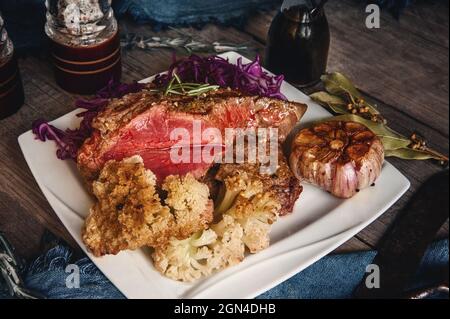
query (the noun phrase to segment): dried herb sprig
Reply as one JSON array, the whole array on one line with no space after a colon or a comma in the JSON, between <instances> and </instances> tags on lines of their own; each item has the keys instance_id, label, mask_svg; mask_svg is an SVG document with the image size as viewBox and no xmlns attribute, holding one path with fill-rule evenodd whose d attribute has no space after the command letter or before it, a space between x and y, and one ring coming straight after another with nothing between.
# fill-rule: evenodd
<instances>
[{"instance_id":1,"label":"dried herb sprig","mask_svg":"<svg viewBox=\"0 0 450 319\"><path fill-rule=\"evenodd\" d=\"M233 43L226 43L217 41L209 42L201 40L195 40L192 36L186 35L181 35L177 37L148 37L131 33L130 33L121 39L121 46L126 49L130 49L137 48L143 50L152 50L163 49L182 50L189 54L196 53L214 53L218 54L230 51L243 52L252 51L253 49L246 45L242 45Z\"/></svg>"},{"instance_id":2,"label":"dried herb sprig","mask_svg":"<svg viewBox=\"0 0 450 319\"><path fill-rule=\"evenodd\" d=\"M168 87L163 88L163 94L166 96L170 94L180 95L195 96L199 96L218 89L221 87L217 85L212 85L205 83L206 84L196 83L183 83L178 75L175 72L172 79L167 86ZM156 89L153 91L161 92L161 90Z\"/></svg>"},{"instance_id":3,"label":"dried herb sprig","mask_svg":"<svg viewBox=\"0 0 450 319\"><path fill-rule=\"evenodd\" d=\"M340 73L325 74L321 79L326 91L322 91L316 92L310 95L313 100L326 107L340 116L333 117L337 120L358 122L365 125L381 138L385 151L386 156L390 156L405 159L423 160L428 159L434 159L440 161L444 166L449 161L448 157L428 147L425 139L414 132L410 137L406 137L396 132L387 126L388 121L383 117L375 106L367 102L356 88L347 77Z\"/></svg>"}]
</instances>

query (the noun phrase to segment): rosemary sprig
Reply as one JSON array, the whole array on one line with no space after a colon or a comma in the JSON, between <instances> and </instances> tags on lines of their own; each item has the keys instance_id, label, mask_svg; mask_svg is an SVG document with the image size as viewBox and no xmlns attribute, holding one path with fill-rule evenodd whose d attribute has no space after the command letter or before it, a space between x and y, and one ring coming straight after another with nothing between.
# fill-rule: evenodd
<instances>
[{"instance_id":1,"label":"rosemary sprig","mask_svg":"<svg viewBox=\"0 0 450 319\"><path fill-rule=\"evenodd\" d=\"M197 96L208 93L208 92L216 90L221 87L217 85L212 85L205 83L206 84L196 83L183 83L177 74L174 74L172 79L164 90L163 94L166 96L170 94L178 95Z\"/></svg>"},{"instance_id":2,"label":"rosemary sprig","mask_svg":"<svg viewBox=\"0 0 450 319\"><path fill-rule=\"evenodd\" d=\"M180 51L184 51L189 54L196 53L214 53L218 54L230 51L243 52L254 51L255 49L249 46L233 43L227 43L216 41L211 42L201 39L196 40L190 34L181 34L177 37L148 37L131 33L127 33L121 40L121 46L125 49L131 49L136 48L147 51L162 49L170 49Z\"/></svg>"}]
</instances>

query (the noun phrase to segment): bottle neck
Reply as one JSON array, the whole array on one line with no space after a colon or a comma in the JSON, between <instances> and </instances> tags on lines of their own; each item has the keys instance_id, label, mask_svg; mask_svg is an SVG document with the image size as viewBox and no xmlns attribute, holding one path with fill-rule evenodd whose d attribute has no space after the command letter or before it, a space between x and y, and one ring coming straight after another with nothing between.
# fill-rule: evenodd
<instances>
[{"instance_id":1,"label":"bottle neck","mask_svg":"<svg viewBox=\"0 0 450 319\"><path fill-rule=\"evenodd\" d=\"M310 5L306 3L311 3L311 1L299 0L285 0L281 9L281 13L289 20L296 23L306 24L311 23L323 17L325 12L322 5L327 1L314 1L314 3Z\"/></svg>"},{"instance_id":2,"label":"bottle neck","mask_svg":"<svg viewBox=\"0 0 450 319\"><path fill-rule=\"evenodd\" d=\"M294 22L299 23L310 23L324 15L323 7L327 0L284 0L281 9L282 14L288 19Z\"/></svg>"},{"instance_id":3,"label":"bottle neck","mask_svg":"<svg viewBox=\"0 0 450 319\"><path fill-rule=\"evenodd\" d=\"M59 43L70 46L90 46L99 44L113 37L117 31L117 23L111 5L111 0L46 0L47 14L46 33L51 39Z\"/></svg>"},{"instance_id":4,"label":"bottle neck","mask_svg":"<svg viewBox=\"0 0 450 319\"><path fill-rule=\"evenodd\" d=\"M293 7L302 7L312 10L313 6L313 3L310 1L312 0L284 0L281 7L281 11L283 12Z\"/></svg>"}]
</instances>

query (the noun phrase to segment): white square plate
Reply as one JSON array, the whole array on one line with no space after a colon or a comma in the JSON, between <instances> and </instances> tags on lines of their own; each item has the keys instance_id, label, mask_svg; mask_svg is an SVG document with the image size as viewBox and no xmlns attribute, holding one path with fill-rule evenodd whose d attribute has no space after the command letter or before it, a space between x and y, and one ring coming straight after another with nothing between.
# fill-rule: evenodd
<instances>
[{"instance_id":1,"label":"white square plate","mask_svg":"<svg viewBox=\"0 0 450 319\"><path fill-rule=\"evenodd\" d=\"M51 142L44 143L36 140L32 132L28 131L19 137L19 143L28 164L39 186L52 207L70 233L98 267L127 298L253 298L282 282L315 262L338 247L376 219L397 201L409 189L410 183L397 169L387 162L383 165L382 173L375 186L360 192L353 198L346 200L338 199L327 193L310 185L304 185L304 190L295 206L293 214L282 218L275 224L271 233L271 247L257 254L249 256L239 265L230 268L192 284L187 284L173 281L162 276L153 268L149 249L122 252L118 255L96 258L87 252L81 238L82 226L93 200L85 189L74 162L58 160L55 155L55 145ZM284 82L282 90L289 100L296 101L308 104L308 110L301 123L319 120L331 116L328 112L294 87ZM81 110L76 110L52 122L58 128L77 127L80 119L75 116ZM221 56L228 58L232 64L241 56L235 53L227 53ZM244 58L245 63L250 61Z\"/></svg>"}]
</instances>

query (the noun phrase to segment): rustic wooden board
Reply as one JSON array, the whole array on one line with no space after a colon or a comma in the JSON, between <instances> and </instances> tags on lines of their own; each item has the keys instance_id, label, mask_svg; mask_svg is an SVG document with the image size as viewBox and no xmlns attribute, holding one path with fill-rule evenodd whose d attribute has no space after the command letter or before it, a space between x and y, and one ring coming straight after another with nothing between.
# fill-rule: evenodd
<instances>
[{"instance_id":1,"label":"rustic wooden board","mask_svg":"<svg viewBox=\"0 0 450 319\"><path fill-rule=\"evenodd\" d=\"M350 0L338 1L330 1L328 10L333 39L330 57L330 70L339 70L349 75L367 95L375 101L396 130L406 134L413 128L429 138L431 145L448 155L448 82L448 7L437 10L424 6L419 6L405 12L400 24L387 15L383 16L382 29L370 32L364 28L363 11ZM26 104L17 114L0 122L0 229L5 231L20 253L28 257L35 255L38 249L37 241L45 228L73 244L72 240L51 209L35 183L18 147L17 136L29 129L32 121L40 117L54 119L72 110L76 97L62 90L55 84L49 62L45 57L22 57L19 62L25 86ZM412 190L385 215L339 249L339 251L349 251L373 248L397 214L420 184L429 176L442 169L431 162L415 162L391 160L412 182ZM257 14L251 19L243 31L209 25L202 30L182 29L204 40L215 41L219 40L250 44L257 50L245 54L250 57L264 53L265 37L274 12ZM171 64L172 53L168 51L144 51L135 49L123 53L124 69L124 81L138 80L166 69ZM176 35L172 29L156 33L147 26L137 26L127 21L121 21L122 32L132 32L143 35ZM448 224L442 228L441 236L448 236Z\"/></svg>"}]
</instances>

